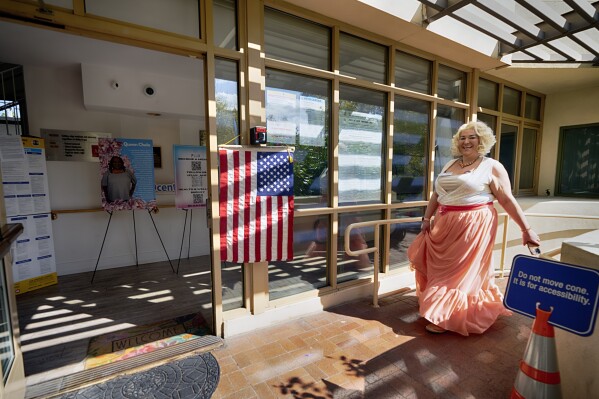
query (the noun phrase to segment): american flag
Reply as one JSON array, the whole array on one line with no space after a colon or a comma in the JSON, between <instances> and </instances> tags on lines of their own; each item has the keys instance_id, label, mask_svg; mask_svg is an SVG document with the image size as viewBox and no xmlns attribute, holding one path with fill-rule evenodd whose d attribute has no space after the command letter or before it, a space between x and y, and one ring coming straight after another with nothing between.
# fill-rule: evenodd
<instances>
[{"instance_id":1,"label":"american flag","mask_svg":"<svg viewBox=\"0 0 599 399\"><path fill-rule=\"evenodd\" d=\"M221 260L240 263L285 260L293 260L293 211L294 207L293 190L293 166L290 152L278 150L272 151L260 148L253 149L219 149L220 179L220 194L219 198L220 220Z\"/></svg>"}]
</instances>

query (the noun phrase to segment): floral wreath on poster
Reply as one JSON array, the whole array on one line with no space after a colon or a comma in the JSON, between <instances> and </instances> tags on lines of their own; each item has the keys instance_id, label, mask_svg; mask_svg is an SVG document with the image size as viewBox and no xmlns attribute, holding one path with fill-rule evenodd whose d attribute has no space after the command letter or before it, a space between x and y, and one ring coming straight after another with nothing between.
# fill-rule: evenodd
<instances>
[{"instance_id":1,"label":"floral wreath on poster","mask_svg":"<svg viewBox=\"0 0 599 399\"><path fill-rule=\"evenodd\" d=\"M122 160L124 168L128 175L135 176L135 172L130 157L122 153L123 142L117 139L107 138L102 138L98 140L100 159L100 173L102 184L104 187L104 182L111 173L111 159L116 158ZM135 197L133 192L129 199L115 199L111 201L108 200L106 191L102 186L101 194L101 198L103 209L109 212L121 210L146 209L155 213L158 212L158 209L156 200L147 201L139 197Z\"/></svg>"}]
</instances>

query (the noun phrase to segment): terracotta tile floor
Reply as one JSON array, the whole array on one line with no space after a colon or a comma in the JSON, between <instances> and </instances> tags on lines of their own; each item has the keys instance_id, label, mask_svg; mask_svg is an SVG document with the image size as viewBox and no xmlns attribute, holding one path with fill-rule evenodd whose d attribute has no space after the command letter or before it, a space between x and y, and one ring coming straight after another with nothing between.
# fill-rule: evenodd
<instances>
[{"instance_id":1,"label":"terracotta tile floor","mask_svg":"<svg viewBox=\"0 0 599 399\"><path fill-rule=\"evenodd\" d=\"M486 398L508 398L529 336L532 319L516 314L510 317L501 317L485 334L466 337L453 333L436 335L426 332L424 328L427 322L417 314L417 300L413 292L396 294L380 300L380 308L373 308L366 299L342 305L317 314L246 334L225 339L225 346L212 352L221 366L221 378L213 399L274 398L302 398L323 399L346 398ZM506 281L497 280L501 287Z\"/></svg>"}]
</instances>

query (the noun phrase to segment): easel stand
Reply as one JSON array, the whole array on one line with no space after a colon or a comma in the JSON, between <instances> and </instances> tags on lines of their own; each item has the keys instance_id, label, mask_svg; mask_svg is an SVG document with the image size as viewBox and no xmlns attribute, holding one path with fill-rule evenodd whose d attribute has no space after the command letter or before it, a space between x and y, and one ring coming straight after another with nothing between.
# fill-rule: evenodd
<instances>
[{"instance_id":1,"label":"easel stand","mask_svg":"<svg viewBox=\"0 0 599 399\"><path fill-rule=\"evenodd\" d=\"M113 211L106 211L110 216L107 225L105 233L100 250L94 271L92 276L91 283L93 283L103 249L109 228L113 214ZM166 249L155 223L150 209L147 209L149 215L155 228L155 230L158 236L170 265L173 272L175 272L173 265L169 257ZM136 230L135 215L134 210L131 209L133 218L134 237L135 247L135 252L136 266L139 267L138 260L137 241L136 234Z\"/></svg>"},{"instance_id":2,"label":"easel stand","mask_svg":"<svg viewBox=\"0 0 599 399\"><path fill-rule=\"evenodd\" d=\"M188 240L188 244L187 259L189 260L190 249L191 239L192 217L193 217L193 209L184 208L185 214L184 225L182 237L180 250L176 273L178 274L179 273L179 269L181 257L185 235L187 223L187 218L189 212L190 218Z\"/></svg>"}]
</instances>

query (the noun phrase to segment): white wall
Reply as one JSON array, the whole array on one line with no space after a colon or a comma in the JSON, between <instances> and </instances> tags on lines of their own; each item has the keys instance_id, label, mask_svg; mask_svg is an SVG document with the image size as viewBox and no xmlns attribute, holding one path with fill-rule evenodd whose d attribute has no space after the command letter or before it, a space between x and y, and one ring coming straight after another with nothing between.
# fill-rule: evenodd
<instances>
[{"instance_id":1,"label":"white wall","mask_svg":"<svg viewBox=\"0 0 599 399\"><path fill-rule=\"evenodd\" d=\"M595 123L599 123L599 79L597 85L581 90L548 95L546 99L544 118L542 142L542 150L539 181L539 194L544 193L546 189L549 189L553 196L555 192L555 186L560 128L566 126L581 125Z\"/></svg>"},{"instance_id":2,"label":"white wall","mask_svg":"<svg viewBox=\"0 0 599 399\"><path fill-rule=\"evenodd\" d=\"M599 200L592 199L559 198L561 197L522 197L516 198L526 215L563 215L580 216L576 218L533 216L527 216L528 222L541 239L541 252L545 253L560 249L563 241L582 234L599 229L599 219L590 219L589 216L599 218ZM506 249L504 263L504 270L510 270L514 255L529 255L527 248L523 246L521 232L516 222L509 220L506 241ZM504 217L500 217L493 257L496 271L501 268L501 247L503 240ZM497 202L496 207L499 213L506 213Z\"/></svg>"},{"instance_id":3,"label":"white wall","mask_svg":"<svg viewBox=\"0 0 599 399\"><path fill-rule=\"evenodd\" d=\"M24 69L30 134L40 135L40 129L60 129L112 133L113 137L140 138L151 138L155 146L162 146L162 168L154 170L156 183L174 183L172 152L172 144L199 144L199 131L205 127L200 118L152 117L142 114L143 108L137 107L135 116L130 111L112 112L85 110L81 70L80 65L41 66L24 64ZM53 222L53 229L58 275L63 275L94 270L100 251L109 216L105 211L60 213L58 219ZM101 208L99 162L48 161L47 165L52 210L78 210ZM135 237L133 233L133 219L131 211L114 212L100 261L98 270L135 264ZM156 194L160 212L152 216L174 267L180 252L185 211L173 208L174 194ZM167 260L166 255L148 212L139 209L135 214L138 260L139 264ZM209 241L205 209L193 210L193 223L190 256L209 255ZM185 96L173 96L168 102L171 111L178 101L186 101ZM183 257L187 256L187 236L184 241ZM163 84L160 76L153 76L158 85ZM187 109L188 103L181 105L180 109Z\"/></svg>"}]
</instances>

